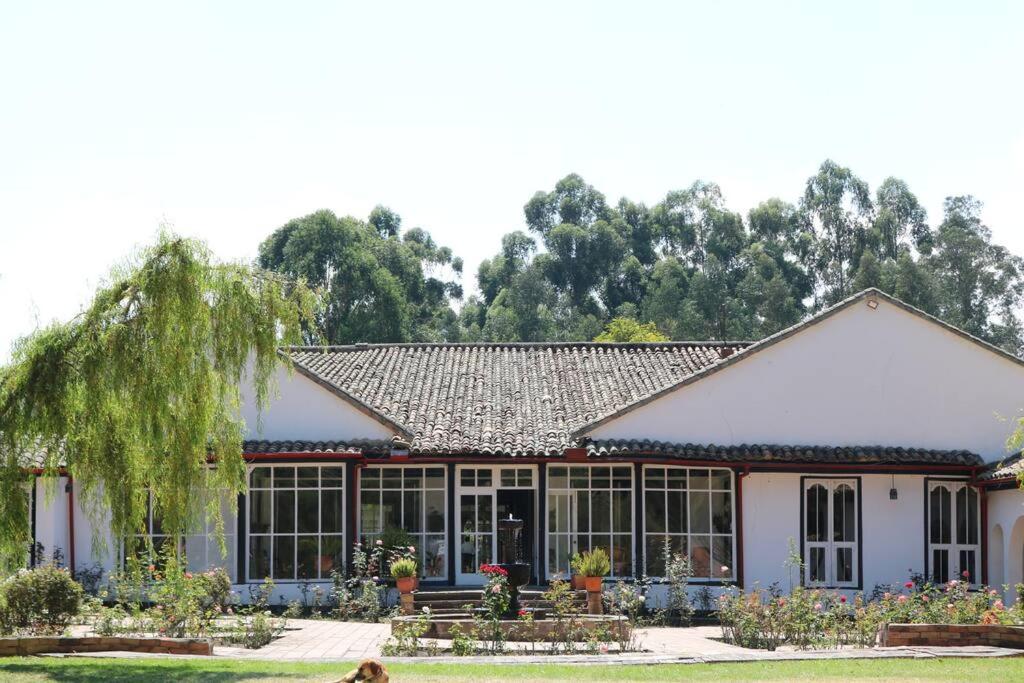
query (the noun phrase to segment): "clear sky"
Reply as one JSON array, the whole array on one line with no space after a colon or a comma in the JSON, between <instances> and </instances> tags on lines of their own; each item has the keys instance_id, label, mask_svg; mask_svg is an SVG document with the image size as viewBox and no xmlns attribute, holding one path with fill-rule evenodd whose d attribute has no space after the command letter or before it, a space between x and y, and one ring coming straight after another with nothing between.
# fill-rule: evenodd
<instances>
[{"instance_id":1,"label":"clear sky","mask_svg":"<svg viewBox=\"0 0 1024 683\"><path fill-rule=\"evenodd\" d=\"M502 233L523 227L522 204L569 172L578 172L615 202L620 196L651 203L699 178L719 182L731 208L743 212L770 196L796 201L806 179L826 157L848 166L875 187L889 174L905 179L936 220L945 195L971 193L985 202L984 216L998 241L1024 254L1024 222L1017 208L1024 180L1024 2L514 2L277 2L61 3L0 1L0 361L6 358L12 341L42 323L76 314L110 266L153 237L163 220L184 234L202 238L224 259L253 259L259 241L289 219L322 208L363 217L378 202L401 213L406 227L422 226L466 260L465 286L472 289L477 263L497 250Z\"/></svg>"}]
</instances>

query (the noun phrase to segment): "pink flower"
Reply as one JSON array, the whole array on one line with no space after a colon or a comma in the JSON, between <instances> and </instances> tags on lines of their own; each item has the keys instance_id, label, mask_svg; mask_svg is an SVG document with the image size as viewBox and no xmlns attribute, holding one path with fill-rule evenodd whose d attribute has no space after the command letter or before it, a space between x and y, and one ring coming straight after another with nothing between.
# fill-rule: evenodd
<instances>
[{"instance_id":1,"label":"pink flower","mask_svg":"<svg viewBox=\"0 0 1024 683\"><path fill-rule=\"evenodd\" d=\"M599 648L602 654L607 654L609 651L609 646L606 644L602 644Z\"/></svg>"},{"instance_id":2,"label":"pink flower","mask_svg":"<svg viewBox=\"0 0 1024 683\"><path fill-rule=\"evenodd\" d=\"M234 613L233 609L232 607L228 607L226 611L227 614L229 615L233 615Z\"/></svg>"},{"instance_id":3,"label":"pink flower","mask_svg":"<svg viewBox=\"0 0 1024 683\"><path fill-rule=\"evenodd\" d=\"M929 596L925 594L921 596L921 600L924 602L928 602L930 600Z\"/></svg>"},{"instance_id":4,"label":"pink flower","mask_svg":"<svg viewBox=\"0 0 1024 683\"><path fill-rule=\"evenodd\" d=\"M184 576L185 576L186 579L192 579L193 577L193 576L190 572L186 572Z\"/></svg>"},{"instance_id":5,"label":"pink flower","mask_svg":"<svg viewBox=\"0 0 1024 683\"><path fill-rule=\"evenodd\" d=\"M996 600L993 604L993 608L997 610L1001 610L1004 608L1004 604L1002 600Z\"/></svg>"},{"instance_id":6,"label":"pink flower","mask_svg":"<svg viewBox=\"0 0 1024 683\"><path fill-rule=\"evenodd\" d=\"M841 603L845 604L847 601L847 599L845 595L841 595L839 598L840 603Z\"/></svg>"},{"instance_id":7,"label":"pink flower","mask_svg":"<svg viewBox=\"0 0 1024 683\"><path fill-rule=\"evenodd\" d=\"M381 539L377 539L375 542L375 545L378 546L382 546L383 544L383 543Z\"/></svg>"},{"instance_id":8,"label":"pink flower","mask_svg":"<svg viewBox=\"0 0 1024 683\"><path fill-rule=\"evenodd\" d=\"M154 572L156 570L156 566L154 564L150 564L148 567L148 569L150 572Z\"/></svg>"},{"instance_id":9,"label":"pink flower","mask_svg":"<svg viewBox=\"0 0 1024 683\"><path fill-rule=\"evenodd\" d=\"M907 581L904 585L905 588L909 589L913 589L915 584L911 581Z\"/></svg>"},{"instance_id":10,"label":"pink flower","mask_svg":"<svg viewBox=\"0 0 1024 683\"><path fill-rule=\"evenodd\" d=\"M778 604L780 607L784 607L786 603L786 600L783 598L779 598L778 600Z\"/></svg>"},{"instance_id":11,"label":"pink flower","mask_svg":"<svg viewBox=\"0 0 1024 683\"><path fill-rule=\"evenodd\" d=\"M968 570L964 570L961 575L965 578L969 578L970 577L970 573Z\"/></svg>"},{"instance_id":12,"label":"pink flower","mask_svg":"<svg viewBox=\"0 0 1024 683\"><path fill-rule=\"evenodd\" d=\"M720 572L723 574L728 574L730 570L728 566L723 564L720 568Z\"/></svg>"},{"instance_id":13,"label":"pink flower","mask_svg":"<svg viewBox=\"0 0 1024 683\"><path fill-rule=\"evenodd\" d=\"M906 602L908 598L907 597L907 596L902 594L898 596L897 601L902 604Z\"/></svg>"},{"instance_id":14,"label":"pink flower","mask_svg":"<svg viewBox=\"0 0 1024 683\"><path fill-rule=\"evenodd\" d=\"M824 608L823 607L822 603L818 602L819 603L815 603L814 608L816 611L820 611Z\"/></svg>"},{"instance_id":15,"label":"pink flower","mask_svg":"<svg viewBox=\"0 0 1024 683\"><path fill-rule=\"evenodd\" d=\"M997 595L997 591L993 589L992 588L989 592L989 594L991 597L995 597Z\"/></svg>"},{"instance_id":16,"label":"pink flower","mask_svg":"<svg viewBox=\"0 0 1024 683\"><path fill-rule=\"evenodd\" d=\"M884 593L883 594L883 600L888 600L891 598L891 594L892 593L886 592Z\"/></svg>"},{"instance_id":17,"label":"pink flower","mask_svg":"<svg viewBox=\"0 0 1024 683\"><path fill-rule=\"evenodd\" d=\"M491 589L492 594L497 594L501 592L501 586L497 584L495 584Z\"/></svg>"},{"instance_id":18,"label":"pink flower","mask_svg":"<svg viewBox=\"0 0 1024 683\"><path fill-rule=\"evenodd\" d=\"M416 551L416 550L415 546L410 546L412 545L408 546L408 551L411 553L415 553Z\"/></svg>"}]
</instances>

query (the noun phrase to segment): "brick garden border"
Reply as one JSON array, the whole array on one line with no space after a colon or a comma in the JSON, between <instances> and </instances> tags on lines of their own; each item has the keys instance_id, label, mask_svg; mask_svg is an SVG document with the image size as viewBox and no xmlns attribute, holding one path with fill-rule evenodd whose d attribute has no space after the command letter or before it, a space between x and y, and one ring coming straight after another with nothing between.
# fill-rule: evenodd
<instances>
[{"instance_id":1,"label":"brick garden border","mask_svg":"<svg viewBox=\"0 0 1024 683\"><path fill-rule=\"evenodd\" d=\"M127 637L24 637L22 638L0 638L0 656L23 656L47 653L65 653L121 651L168 654L213 655L213 645L211 640L204 639Z\"/></svg>"},{"instance_id":2,"label":"brick garden border","mask_svg":"<svg viewBox=\"0 0 1024 683\"><path fill-rule=\"evenodd\" d=\"M1024 627L1014 626L976 624L968 625L925 624L890 624L879 629L878 644L883 647L925 646L932 647L963 646L982 646L1024 649Z\"/></svg>"}]
</instances>

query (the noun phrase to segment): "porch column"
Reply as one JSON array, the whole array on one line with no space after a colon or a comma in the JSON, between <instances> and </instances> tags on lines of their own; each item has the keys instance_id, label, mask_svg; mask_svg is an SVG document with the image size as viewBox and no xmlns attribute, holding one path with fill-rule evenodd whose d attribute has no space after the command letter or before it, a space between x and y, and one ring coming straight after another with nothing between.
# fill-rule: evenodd
<instances>
[{"instance_id":1,"label":"porch column","mask_svg":"<svg viewBox=\"0 0 1024 683\"><path fill-rule=\"evenodd\" d=\"M547 581L546 568L547 512L546 479L547 471L547 463L541 461L538 465L537 508L538 512L537 527L537 577L540 585L546 585Z\"/></svg>"},{"instance_id":2,"label":"porch column","mask_svg":"<svg viewBox=\"0 0 1024 683\"><path fill-rule=\"evenodd\" d=\"M447 497L448 563L448 581L450 585L455 585L456 579L456 552L461 546L456 535L455 519L457 510L456 505L456 466L453 462L446 465L447 471Z\"/></svg>"},{"instance_id":3,"label":"porch column","mask_svg":"<svg viewBox=\"0 0 1024 683\"><path fill-rule=\"evenodd\" d=\"M632 525L635 552L634 557L635 562L634 577L639 578L644 576L645 560L645 538L643 532L644 514L645 510L644 503L644 493L643 464L634 462L634 517Z\"/></svg>"}]
</instances>

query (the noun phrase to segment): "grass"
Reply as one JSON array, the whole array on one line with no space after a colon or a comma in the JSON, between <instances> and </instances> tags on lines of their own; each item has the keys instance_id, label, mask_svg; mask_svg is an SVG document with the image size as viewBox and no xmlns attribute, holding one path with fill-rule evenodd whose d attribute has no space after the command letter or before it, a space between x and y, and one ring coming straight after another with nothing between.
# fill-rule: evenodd
<instances>
[{"instance_id":1,"label":"grass","mask_svg":"<svg viewBox=\"0 0 1024 683\"><path fill-rule=\"evenodd\" d=\"M489 681L576 681L584 677L592 681L740 681L763 680L897 680L903 683L934 680L995 681L1024 680L1024 658L972 659L830 660L720 664L623 666L613 665L575 666L566 664L502 666L458 664L389 664L388 669L392 681L479 683ZM189 659L128 659L23 657L0 659L0 680L7 682L66 681L146 683L165 680L268 683L272 681L331 681L339 678L352 667L342 664L298 663Z\"/></svg>"}]
</instances>

